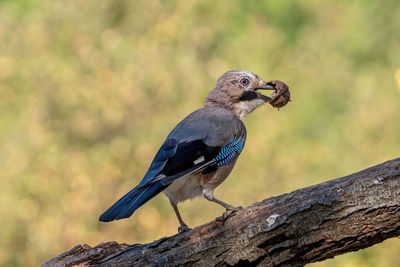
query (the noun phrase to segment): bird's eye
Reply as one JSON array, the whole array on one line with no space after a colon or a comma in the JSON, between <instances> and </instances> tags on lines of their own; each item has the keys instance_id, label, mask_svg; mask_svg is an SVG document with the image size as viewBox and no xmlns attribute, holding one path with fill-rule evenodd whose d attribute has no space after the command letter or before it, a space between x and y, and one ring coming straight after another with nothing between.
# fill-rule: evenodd
<instances>
[{"instance_id":1,"label":"bird's eye","mask_svg":"<svg viewBox=\"0 0 400 267\"><path fill-rule=\"evenodd\" d=\"M247 86L250 82L248 78L243 78L240 80L240 84L244 86Z\"/></svg>"}]
</instances>

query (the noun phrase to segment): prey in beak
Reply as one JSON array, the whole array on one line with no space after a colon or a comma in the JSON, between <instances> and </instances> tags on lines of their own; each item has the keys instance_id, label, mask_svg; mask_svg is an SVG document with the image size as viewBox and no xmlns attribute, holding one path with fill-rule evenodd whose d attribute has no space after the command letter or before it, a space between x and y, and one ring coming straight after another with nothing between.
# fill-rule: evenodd
<instances>
[{"instance_id":1,"label":"prey in beak","mask_svg":"<svg viewBox=\"0 0 400 267\"><path fill-rule=\"evenodd\" d=\"M255 88L255 90L259 89L268 90L275 90L273 94L269 97L262 95L261 98L262 99L269 103L274 107L279 109L280 108L286 105L290 100L290 94L289 87L284 83L280 81L276 80L272 80L272 81L267 82L267 86L263 87L259 87Z\"/></svg>"}]
</instances>

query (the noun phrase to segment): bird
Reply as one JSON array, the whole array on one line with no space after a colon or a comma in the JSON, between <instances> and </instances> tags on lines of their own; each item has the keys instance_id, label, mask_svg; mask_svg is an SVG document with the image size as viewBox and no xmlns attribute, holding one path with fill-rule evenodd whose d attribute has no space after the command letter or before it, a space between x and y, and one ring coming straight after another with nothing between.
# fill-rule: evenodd
<instances>
[{"instance_id":1,"label":"bird","mask_svg":"<svg viewBox=\"0 0 400 267\"><path fill-rule=\"evenodd\" d=\"M153 159L148 170L138 185L122 197L101 215L99 220L105 222L127 218L132 216L133 212L162 191L167 196L179 222L178 232L183 232L190 229L181 217L177 204L186 200L201 196L224 207L228 211L234 211L242 207L235 207L214 197L214 191L230 174L245 145L247 133L243 120L245 116L264 104L270 101L271 97L261 94L258 90L277 90L272 82L266 82L253 72L237 70L233 70L225 73L219 77L214 88L208 94L203 107L194 111L180 122L169 134Z\"/></svg>"}]
</instances>

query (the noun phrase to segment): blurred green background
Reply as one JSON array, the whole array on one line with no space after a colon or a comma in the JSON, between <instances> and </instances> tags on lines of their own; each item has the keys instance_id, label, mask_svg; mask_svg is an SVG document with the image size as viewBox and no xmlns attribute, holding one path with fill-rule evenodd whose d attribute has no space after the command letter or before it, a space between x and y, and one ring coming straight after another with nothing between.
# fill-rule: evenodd
<instances>
[{"instance_id":1,"label":"blurred green background","mask_svg":"<svg viewBox=\"0 0 400 267\"><path fill-rule=\"evenodd\" d=\"M191 111L202 106L207 92L213 87L218 76L231 69L251 70L266 80L279 79L290 85L293 101L279 111L268 106L259 109L245 119L248 130L247 145L232 174L216 191L216 196L233 204L245 206L269 197L346 175L399 156L400 148L400 1L166 1L95 1L1 0L0 5L0 172L0 265L11 266L38 265L80 243L92 245L111 240L129 243L145 242L176 233L178 222L165 196L157 196L129 219L105 224L97 221L102 212L140 181L159 147L170 130ZM337 257L312 266L394 266L400 262L400 239L392 239L371 248ZM222 213L224 209L205 200L197 199L180 205L183 218L192 227L208 222Z\"/></svg>"}]
</instances>

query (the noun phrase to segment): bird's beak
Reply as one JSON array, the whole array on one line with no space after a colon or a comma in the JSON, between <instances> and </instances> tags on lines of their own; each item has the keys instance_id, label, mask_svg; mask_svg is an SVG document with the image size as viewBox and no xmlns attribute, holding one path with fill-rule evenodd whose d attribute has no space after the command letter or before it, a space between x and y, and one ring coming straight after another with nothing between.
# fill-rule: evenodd
<instances>
[{"instance_id":1,"label":"bird's beak","mask_svg":"<svg viewBox=\"0 0 400 267\"><path fill-rule=\"evenodd\" d=\"M273 85L267 84L266 86L262 86L256 87L254 88L255 92L257 90L276 90L276 89Z\"/></svg>"},{"instance_id":2,"label":"bird's beak","mask_svg":"<svg viewBox=\"0 0 400 267\"><path fill-rule=\"evenodd\" d=\"M256 87L253 89L254 91L261 90L276 90L276 89L273 85L269 84L265 85L267 86L260 86ZM260 94L260 98L266 102L268 102L273 98L264 95L262 94Z\"/></svg>"}]
</instances>

